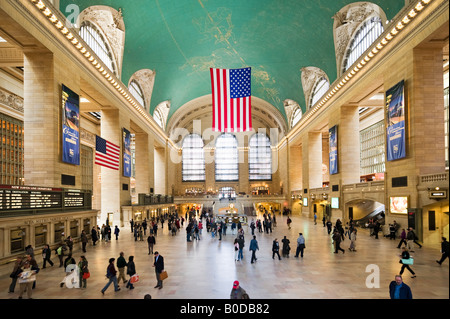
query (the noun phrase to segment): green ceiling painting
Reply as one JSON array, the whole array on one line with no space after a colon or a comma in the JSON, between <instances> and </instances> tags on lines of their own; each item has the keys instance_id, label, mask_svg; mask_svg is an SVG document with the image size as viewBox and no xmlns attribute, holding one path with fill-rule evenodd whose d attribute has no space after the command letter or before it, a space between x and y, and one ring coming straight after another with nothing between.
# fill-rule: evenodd
<instances>
[{"instance_id":1,"label":"green ceiling painting","mask_svg":"<svg viewBox=\"0 0 450 319\"><path fill-rule=\"evenodd\" d=\"M211 93L209 67L230 68L252 67L252 95L263 99L272 104L285 114L283 104L284 99L296 100L304 109L305 100L301 83L301 68L309 66L317 67L325 71L332 83L337 77L333 32L333 15L342 8L355 1L342 0L81 0L60 0L60 9L64 14L69 3L79 5L80 12L90 5L103 5L122 10L126 31L122 76L122 82L127 84L130 77L139 69L150 69L156 72L154 88L151 103L151 114L158 104L166 100L171 100L170 117L179 107L193 99ZM404 6L405 0L376 0L371 2L380 6L386 14L388 19L392 19Z\"/></svg>"}]
</instances>

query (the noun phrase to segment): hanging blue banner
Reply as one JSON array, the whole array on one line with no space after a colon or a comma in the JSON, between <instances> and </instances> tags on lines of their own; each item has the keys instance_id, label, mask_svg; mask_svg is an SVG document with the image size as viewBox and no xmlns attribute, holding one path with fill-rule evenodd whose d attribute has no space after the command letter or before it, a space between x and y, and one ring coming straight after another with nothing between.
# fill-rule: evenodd
<instances>
[{"instance_id":1,"label":"hanging blue banner","mask_svg":"<svg viewBox=\"0 0 450 319\"><path fill-rule=\"evenodd\" d=\"M387 151L387 160L392 161L406 157L405 130L405 112L404 89L404 79L386 92L386 119L387 123L386 128L386 135L387 139L386 143Z\"/></svg>"},{"instance_id":2,"label":"hanging blue banner","mask_svg":"<svg viewBox=\"0 0 450 319\"><path fill-rule=\"evenodd\" d=\"M79 95L75 93L64 85L62 85L62 154L62 161L71 164L80 165L80 113L79 108L80 100Z\"/></svg>"},{"instance_id":3,"label":"hanging blue banner","mask_svg":"<svg viewBox=\"0 0 450 319\"><path fill-rule=\"evenodd\" d=\"M337 126L333 126L333 127L329 129L329 169L330 175L337 174L338 172L338 155Z\"/></svg>"},{"instance_id":4,"label":"hanging blue banner","mask_svg":"<svg viewBox=\"0 0 450 319\"><path fill-rule=\"evenodd\" d=\"M123 173L125 177L131 177L131 167L132 163L131 150L131 134L127 129L123 128Z\"/></svg>"}]
</instances>

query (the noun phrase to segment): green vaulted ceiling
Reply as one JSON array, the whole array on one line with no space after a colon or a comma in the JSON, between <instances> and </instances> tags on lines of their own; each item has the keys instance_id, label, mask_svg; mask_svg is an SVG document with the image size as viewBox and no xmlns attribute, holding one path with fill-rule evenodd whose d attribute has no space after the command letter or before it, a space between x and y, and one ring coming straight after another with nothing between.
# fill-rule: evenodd
<instances>
[{"instance_id":1,"label":"green vaulted ceiling","mask_svg":"<svg viewBox=\"0 0 450 319\"><path fill-rule=\"evenodd\" d=\"M179 107L195 98L211 93L209 67L230 68L252 67L252 95L263 99L275 106L284 114L283 100L288 99L296 100L305 110L305 102L301 81L301 68L311 66L320 68L328 75L330 82L336 81L337 73L333 33L333 15L345 6L356 1L344 0L60 0L60 10L67 15L66 9L69 4L79 5L80 12L89 6L103 5L122 10L126 30L122 75L122 82L126 84L132 75L140 69L150 69L156 72L153 94L151 100L151 114L158 104L166 100L171 100L170 117ZM405 0L375 0L371 2L380 6L386 14L388 19L392 19L405 4Z\"/></svg>"}]
</instances>

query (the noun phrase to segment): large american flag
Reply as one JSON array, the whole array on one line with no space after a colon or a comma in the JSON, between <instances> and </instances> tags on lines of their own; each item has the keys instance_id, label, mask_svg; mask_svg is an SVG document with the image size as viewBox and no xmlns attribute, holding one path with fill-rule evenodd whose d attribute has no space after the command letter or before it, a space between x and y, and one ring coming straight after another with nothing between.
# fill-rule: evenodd
<instances>
[{"instance_id":1,"label":"large american flag","mask_svg":"<svg viewBox=\"0 0 450 319\"><path fill-rule=\"evenodd\" d=\"M114 170L119 170L120 152L120 147L96 135L96 145L95 164L107 167Z\"/></svg>"},{"instance_id":2,"label":"large american flag","mask_svg":"<svg viewBox=\"0 0 450 319\"><path fill-rule=\"evenodd\" d=\"M243 132L252 130L251 109L251 67L238 69L226 69L210 68L212 90L213 118L212 125L213 131L228 132Z\"/></svg>"}]
</instances>

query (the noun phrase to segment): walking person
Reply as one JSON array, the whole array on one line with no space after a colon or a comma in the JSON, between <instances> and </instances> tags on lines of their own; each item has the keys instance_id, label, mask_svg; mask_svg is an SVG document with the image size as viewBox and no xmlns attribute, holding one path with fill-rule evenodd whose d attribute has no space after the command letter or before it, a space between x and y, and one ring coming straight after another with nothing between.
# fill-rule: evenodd
<instances>
[{"instance_id":1,"label":"walking person","mask_svg":"<svg viewBox=\"0 0 450 319\"><path fill-rule=\"evenodd\" d=\"M157 285L153 288L157 288L162 289L163 287L163 280L161 280L161 274L164 270L164 260L163 256L160 255L158 251L157 251L154 253L155 259L153 266L154 268L155 266L155 272L157 281Z\"/></svg>"},{"instance_id":2,"label":"walking person","mask_svg":"<svg viewBox=\"0 0 450 319\"><path fill-rule=\"evenodd\" d=\"M243 249L245 246L245 241L243 236L238 236L237 240L239 247L238 255L238 259L237 259L238 261L243 259Z\"/></svg>"},{"instance_id":3,"label":"walking person","mask_svg":"<svg viewBox=\"0 0 450 319\"><path fill-rule=\"evenodd\" d=\"M147 239L148 247L148 251L149 249L148 255L153 254L153 248L156 243L156 240L154 236L152 235L154 234L150 234ZM175 226L174 227L175 229Z\"/></svg>"},{"instance_id":4,"label":"walking person","mask_svg":"<svg viewBox=\"0 0 450 319\"><path fill-rule=\"evenodd\" d=\"M297 246L296 253L295 257L299 258L299 253L302 259L303 257L305 247L306 249L305 243L305 239L302 233L299 233L299 237L297 239Z\"/></svg>"},{"instance_id":5,"label":"walking person","mask_svg":"<svg viewBox=\"0 0 450 319\"><path fill-rule=\"evenodd\" d=\"M134 260L134 256L129 256L129 260L127 264L127 273L130 277L126 286L126 288L129 288L130 290L134 289L133 283L131 281L131 277L133 277L136 273L135 265Z\"/></svg>"},{"instance_id":6,"label":"walking person","mask_svg":"<svg viewBox=\"0 0 450 319\"><path fill-rule=\"evenodd\" d=\"M88 242L88 238L86 232L83 230L82 229L81 236L82 250L85 254L86 252L86 246Z\"/></svg>"},{"instance_id":7,"label":"walking person","mask_svg":"<svg viewBox=\"0 0 450 319\"><path fill-rule=\"evenodd\" d=\"M125 276L125 268L127 265L127 263L124 257L124 253L122 252L120 252L120 254L117 260L117 266L119 273L117 280L117 282L119 285L121 278L124 284L127 283L127 280Z\"/></svg>"},{"instance_id":8,"label":"walking person","mask_svg":"<svg viewBox=\"0 0 450 319\"><path fill-rule=\"evenodd\" d=\"M335 246L335 254L338 254L338 251L343 251L341 252L345 253L345 250L340 247L341 239L341 235L339 231L337 230L335 230L335 231L332 238Z\"/></svg>"},{"instance_id":9,"label":"walking person","mask_svg":"<svg viewBox=\"0 0 450 319\"><path fill-rule=\"evenodd\" d=\"M23 294L26 292L29 299L32 299L32 295L33 285L35 283L36 279L36 275L38 271L35 266L31 266L33 265L28 261L25 261L22 266L21 272L20 272L18 276L18 280L20 287L19 299L22 299Z\"/></svg>"},{"instance_id":10,"label":"walking person","mask_svg":"<svg viewBox=\"0 0 450 319\"><path fill-rule=\"evenodd\" d=\"M248 296L245 290L241 287L238 281L234 281L232 290L231 291L230 295L230 299L249 299ZM246 295L247 295L247 297L245 297Z\"/></svg>"},{"instance_id":11,"label":"walking person","mask_svg":"<svg viewBox=\"0 0 450 319\"><path fill-rule=\"evenodd\" d=\"M42 252L43 260L43 267L41 268L45 269L46 267L46 263L48 262L52 267L54 264L51 260L51 250L49 245L47 244L46 243Z\"/></svg>"},{"instance_id":12,"label":"walking person","mask_svg":"<svg viewBox=\"0 0 450 319\"><path fill-rule=\"evenodd\" d=\"M314 225L318 224L317 223L317 215L318 214L314 213Z\"/></svg>"},{"instance_id":13,"label":"walking person","mask_svg":"<svg viewBox=\"0 0 450 319\"><path fill-rule=\"evenodd\" d=\"M80 258L78 265L79 275L79 287L84 289L87 288L87 279L88 279L90 275L88 267L88 262L85 256L83 254Z\"/></svg>"},{"instance_id":14,"label":"walking person","mask_svg":"<svg viewBox=\"0 0 450 319\"><path fill-rule=\"evenodd\" d=\"M288 215L287 219L287 223L288 229L291 229L291 225L292 221L290 217Z\"/></svg>"},{"instance_id":15,"label":"walking person","mask_svg":"<svg viewBox=\"0 0 450 319\"><path fill-rule=\"evenodd\" d=\"M273 242L272 249L273 254L272 255L272 259L274 259L275 255L278 255L278 259L281 260L281 258L279 252L280 247L277 238L275 238Z\"/></svg>"},{"instance_id":16,"label":"walking person","mask_svg":"<svg viewBox=\"0 0 450 319\"><path fill-rule=\"evenodd\" d=\"M290 249L290 240L286 238L286 236L284 236L284 238L282 240L283 245L282 248L282 253L283 257L285 257L289 258Z\"/></svg>"},{"instance_id":17,"label":"walking person","mask_svg":"<svg viewBox=\"0 0 450 319\"><path fill-rule=\"evenodd\" d=\"M22 271L22 267L21 269L23 259L20 256L16 258L16 259L12 273L10 275L10 279L11 277L12 281L9 287L9 293L14 293L14 292L19 275Z\"/></svg>"},{"instance_id":18,"label":"walking person","mask_svg":"<svg viewBox=\"0 0 450 319\"><path fill-rule=\"evenodd\" d=\"M412 275L411 279L412 278L416 278L416 276L415 272L411 269L409 265L413 263L413 260L410 255L408 251L404 246L402 249L401 259L400 262L402 265L401 269L399 274L402 275L405 269L406 268Z\"/></svg>"},{"instance_id":19,"label":"walking person","mask_svg":"<svg viewBox=\"0 0 450 319\"><path fill-rule=\"evenodd\" d=\"M389 290L390 298L393 299L413 299L411 290L409 286L404 283L403 284L402 276L400 275L395 275L395 280L391 282L389 286Z\"/></svg>"},{"instance_id":20,"label":"walking person","mask_svg":"<svg viewBox=\"0 0 450 319\"><path fill-rule=\"evenodd\" d=\"M238 260L239 256L239 245L237 237L234 242L235 257L235 261L238 261L239 259Z\"/></svg>"},{"instance_id":21,"label":"walking person","mask_svg":"<svg viewBox=\"0 0 450 319\"><path fill-rule=\"evenodd\" d=\"M253 262L257 261L256 254L256 250L259 250L258 241L257 243L256 236L253 236L253 238L250 243L249 250L252 251L251 263L255 263Z\"/></svg>"},{"instance_id":22,"label":"walking person","mask_svg":"<svg viewBox=\"0 0 450 319\"><path fill-rule=\"evenodd\" d=\"M115 227L114 234L116 238L117 241L119 236L120 230L117 225Z\"/></svg>"},{"instance_id":23,"label":"walking person","mask_svg":"<svg viewBox=\"0 0 450 319\"><path fill-rule=\"evenodd\" d=\"M110 257L109 262L107 269L106 277L109 279L107 284L102 288L101 292L104 296L105 291L108 289L112 282L114 284L114 288L115 292L120 291L117 280L117 275L116 277L117 272L114 266L114 264L115 258L111 258Z\"/></svg>"},{"instance_id":24,"label":"walking person","mask_svg":"<svg viewBox=\"0 0 450 319\"><path fill-rule=\"evenodd\" d=\"M407 235L407 248L410 252L414 252L413 247L413 243L417 244L421 249L422 247L422 245L417 242L417 237L415 233L412 228L413 227L409 227Z\"/></svg>"},{"instance_id":25,"label":"walking person","mask_svg":"<svg viewBox=\"0 0 450 319\"><path fill-rule=\"evenodd\" d=\"M407 246L407 242L406 238L407 238L406 230L404 229L402 229L402 231L401 236L400 234L401 239L397 247L398 248L400 249L402 244L406 244L404 245Z\"/></svg>"},{"instance_id":26,"label":"walking person","mask_svg":"<svg viewBox=\"0 0 450 319\"><path fill-rule=\"evenodd\" d=\"M93 244L93 246L95 246L97 241L98 241L98 232L95 226L94 226L91 231L91 237Z\"/></svg>"},{"instance_id":27,"label":"walking person","mask_svg":"<svg viewBox=\"0 0 450 319\"><path fill-rule=\"evenodd\" d=\"M436 261L440 266L449 256L449 243L445 237L442 237L441 250L442 256L440 260L436 260Z\"/></svg>"},{"instance_id":28,"label":"walking person","mask_svg":"<svg viewBox=\"0 0 450 319\"><path fill-rule=\"evenodd\" d=\"M69 254L71 255L73 250L73 238L72 240L71 236L68 236L65 240L67 246L69 250Z\"/></svg>"},{"instance_id":29,"label":"walking person","mask_svg":"<svg viewBox=\"0 0 450 319\"><path fill-rule=\"evenodd\" d=\"M349 250L355 252L356 252L356 231L357 233L356 229L353 229L353 230L350 235L349 238L350 236L350 245Z\"/></svg>"},{"instance_id":30,"label":"walking person","mask_svg":"<svg viewBox=\"0 0 450 319\"><path fill-rule=\"evenodd\" d=\"M59 259L60 263L59 267L63 267L63 263L64 251L67 250L66 246L63 244L59 246L56 250L57 255Z\"/></svg>"}]
</instances>

